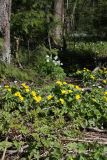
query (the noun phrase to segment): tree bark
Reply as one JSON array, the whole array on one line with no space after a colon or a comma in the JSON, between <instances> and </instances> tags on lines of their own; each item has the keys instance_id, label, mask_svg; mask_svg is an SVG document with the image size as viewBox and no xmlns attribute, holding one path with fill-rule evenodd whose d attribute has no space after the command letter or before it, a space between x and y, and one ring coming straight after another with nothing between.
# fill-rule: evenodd
<instances>
[{"instance_id":1,"label":"tree bark","mask_svg":"<svg viewBox=\"0 0 107 160\"><path fill-rule=\"evenodd\" d=\"M10 47L10 23L11 7L11 0L0 0L0 26L1 38L3 39L3 43L2 50L0 58L3 62L10 63L10 50L11 52Z\"/></svg>"},{"instance_id":2,"label":"tree bark","mask_svg":"<svg viewBox=\"0 0 107 160\"><path fill-rule=\"evenodd\" d=\"M54 13L55 19L57 22L56 27L55 25L54 36L54 40L58 43L59 42L60 44L61 39L63 36L63 31L64 17L64 0L55 0L54 5Z\"/></svg>"}]
</instances>

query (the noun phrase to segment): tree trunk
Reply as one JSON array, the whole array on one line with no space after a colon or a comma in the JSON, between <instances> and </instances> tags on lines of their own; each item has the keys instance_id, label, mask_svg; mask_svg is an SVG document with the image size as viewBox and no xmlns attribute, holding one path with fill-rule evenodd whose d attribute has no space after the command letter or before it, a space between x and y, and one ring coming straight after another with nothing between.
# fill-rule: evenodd
<instances>
[{"instance_id":1,"label":"tree trunk","mask_svg":"<svg viewBox=\"0 0 107 160\"><path fill-rule=\"evenodd\" d=\"M0 26L1 38L3 39L3 43L1 56L0 58L3 62L10 63L10 22L11 6L11 0L0 0Z\"/></svg>"},{"instance_id":2,"label":"tree trunk","mask_svg":"<svg viewBox=\"0 0 107 160\"><path fill-rule=\"evenodd\" d=\"M55 0L54 5L54 11L55 19L57 22L56 27L55 25L54 36L54 40L58 43L60 43L63 36L63 30L64 16L64 0Z\"/></svg>"}]
</instances>

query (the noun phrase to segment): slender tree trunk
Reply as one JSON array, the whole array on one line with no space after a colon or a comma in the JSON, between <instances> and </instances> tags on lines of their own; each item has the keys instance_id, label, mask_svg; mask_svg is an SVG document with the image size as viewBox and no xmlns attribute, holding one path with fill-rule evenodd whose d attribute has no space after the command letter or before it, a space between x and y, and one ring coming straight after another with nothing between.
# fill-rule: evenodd
<instances>
[{"instance_id":1,"label":"slender tree trunk","mask_svg":"<svg viewBox=\"0 0 107 160\"><path fill-rule=\"evenodd\" d=\"M10 23L11 7L11 0L0 0L0 30L3 40L3 45L2 50L1 57L0 59L5 62L8 63L10 63Z\"/></svg>"},{"instance_id":2,"label":"slender tree trunk","mask_svg":"<svg viewBox=\"0 0 107 160\"><path fill-rule=\"evenodd\" d=\"M62 37L63 37L63 30L64 16L64 0L55 0L54 5L54 11L55 19L57 22L56 27L55 25L54 35L54 39L56 42L60 42Z\"/></svg>"},{"instance_id":3,"label":"slender tree trunk","mask_svg":"<svg viewBox=\"0 0 107 160\"><path fill-rule=\"evenodd\" d=\"M75 17L75 12L77 5L78 0L75 0L73 7L72 13L71 16L71 29L73 30L75 23L75 19L74 21Z\"/></svg>"}]
</instances>

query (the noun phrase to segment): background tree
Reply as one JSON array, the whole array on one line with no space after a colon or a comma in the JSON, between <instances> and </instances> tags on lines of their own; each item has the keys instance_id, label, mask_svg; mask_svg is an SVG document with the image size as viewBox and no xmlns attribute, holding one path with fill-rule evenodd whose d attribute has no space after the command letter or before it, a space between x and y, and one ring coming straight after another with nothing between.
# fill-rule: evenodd
<instances>
[{"instance_id":1,"label":"background tree","mask_svg":"<svg viewBox=\"0 0 107 160\"><path fill-rule=\"evenodd\" d=\"M56 44L61 43L61 40L63 36L63 31L64 17L64 0L55 0L54 3L54 19L56 23L55 25L54 32L54 36L53 37Z\"/></svg>"},{"instance_id":2,"label":"background tree","mask_svg":"<svg viewBox=\"0 0 107 160\"><path fill-rule=\"evenodd\" d=\"M1 52L1 60L5 62L10 63L10 23L11 7L11 0L0 0L0 33L1 37L3 40L3 44Z\"/></svg>"},{"instance_id":3,"label":"background tree","mask_svg":"<svg viewBox=\"0 0 107 160\"><path fill-rule=\"evenodd\" d=\"M87 38L95 40L95 39L98 40L102 39L102 40L106 39L107 31L107 22L106 24L107 18L107 14L106 10L107 6L107 1L105 0L69 0L69 1L67 0L65 4L67 9L66 10L66 20L65 18L66 25L67 37L69 37L70 41L74 34L78 37L84 37L86 41Z\"/></svg>"}]
</instances>

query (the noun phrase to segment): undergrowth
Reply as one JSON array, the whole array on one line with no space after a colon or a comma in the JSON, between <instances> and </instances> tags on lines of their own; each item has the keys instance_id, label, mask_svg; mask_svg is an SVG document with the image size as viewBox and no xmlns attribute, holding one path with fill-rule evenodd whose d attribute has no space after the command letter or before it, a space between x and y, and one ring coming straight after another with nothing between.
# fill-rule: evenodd
<instances>
[{"instance_id":1,"label":"undergrowth","mask_svg":"<svg viewBox=\"0 0 107 160\"><path fill-rule=\"evenodd\" d=\"M14 160L18 159L22 160L26 159L31 160L35 159L40 160L80 160L107 160L107 144L99 139L91 141L85 140L84 134L83 130L87 129L89 127L96 128L102 130L107 130L107 93L106 89L107 79L107 68L101 69L93 73L85 67L83 71L78 70L75 74L75 76L79 76L83 79L84 83L83 87L76 85L67 83L63 81L57 80L52 86L38 89L30 83L17 81L17 82L9 82L2 81L0 88L0 151L0 155L2 158L4 154L6 159Z\"/></svg>"}]
</instances>

